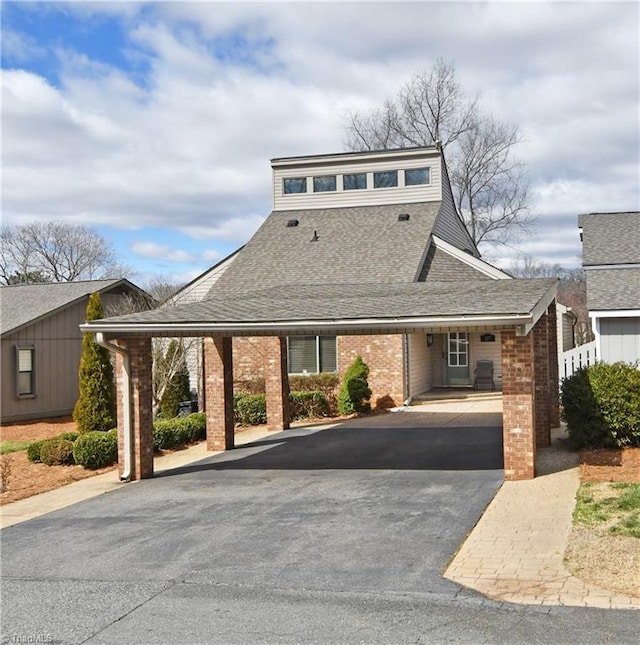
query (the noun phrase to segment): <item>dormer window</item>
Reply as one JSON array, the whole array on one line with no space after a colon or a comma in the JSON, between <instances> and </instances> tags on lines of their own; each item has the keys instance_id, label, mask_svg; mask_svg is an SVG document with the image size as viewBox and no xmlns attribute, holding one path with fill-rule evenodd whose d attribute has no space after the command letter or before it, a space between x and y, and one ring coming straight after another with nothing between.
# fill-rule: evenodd
<instances>
[{"instance_id":1,"label":"dormer window","mask_svg":"<svg viewBox=\"0 0 640 645\"><path fill-rule=\"evenodd\" d=\"M343 188L345 191L350 190L363 190L367 188L367 177L366 173L358 173L354 174L347 174L343 175Z\"/></svg>"},{"instance_id":2,"label":"dormer window","mask_svg":"<svg viewBox=\"0 0 640 645\"><path fill-rule=\"evenodd\" d=\"M395 171L388 171L374 172L374 188L379 189L379 188L398 187L398 172L394 170Z\"/></svg>"},{"instance_id":3,"label":"dormer window","mask_svg":"<svg viewBox=\"0 0 640 645\"><path fill-rule=\"evenodd\" d=\"M430 183L430 169L427 167L423 168L409 169L405 170L405 186L425 185Z\"/></svg>"},{"instance_id":4,"label":"dormer window","mask_svg":"<svg viewBox=\"0 0 640 645\"><path fill-rule=\"evenodd\" d=\"M314 192L334 192L337 190L336 175L329 175L325 176L321 176L313 177L313 188Z\"/></svg>"},{"instance_id":5,"label":"dormer window","mask_svg":"<svg viewBox=\"0 0 640 645\"><path fill-rule=\"evenodd\" d=\"M307 181L306 177L300 177L298 178L286 178L283 180L284 194L292 194L307 193Z\"/></svg>"}]
</instances>

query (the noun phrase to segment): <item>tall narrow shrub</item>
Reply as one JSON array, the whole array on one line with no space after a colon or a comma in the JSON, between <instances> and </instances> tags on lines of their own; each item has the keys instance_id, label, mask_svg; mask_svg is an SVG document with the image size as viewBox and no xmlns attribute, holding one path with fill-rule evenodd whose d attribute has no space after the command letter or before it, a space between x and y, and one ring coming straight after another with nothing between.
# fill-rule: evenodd
<instances>
[{"instance_id":1,"label":"tall narrow shrub","mask_svg":"<svg viewBox=\"0 0 640 645\"><path fill-rule=\"evenodd\" d=\"M368 386L368 380L369 368L359 354L354 361L349 367L345 373L340 391L338 397L338 409L341 414L352 414L358 412L364 412L370 410L370 405L369 400L372 394L371 390Z\"/></svg>"},{"instance_id":2,"label":"tall narrow shrub","mask_svg":"<svg viewBox=\"0 0 640 645\"><path fill-rule=\"evenodd\" d=\"M78 432L83 433L94 431L106 431L116 426L115 388L114 383L113 370L108 350L95 343L94 334L85 333L82 342L82 351L79 370L79 396L74 408L73 416ZM99 294L95 293L90 296L86 311L86 321L103 318L103 311Z\"/></svg>"},{"instance_id":3,"label":"tall narrow shrub","mask_svg":"<svg viewBox=\"0 0 640 645\"><path fill-rule=\"evenodd\" d=\"M176 340L172 340L168 346L164 361L165 365L168 369L175 368L175 373L171 377L162 396L160 403L161 414L163 418L172 418L177 416L180 402L190 400L190 391L189 374L184 355L184 350Z\"/></svg>"}]
</instances>

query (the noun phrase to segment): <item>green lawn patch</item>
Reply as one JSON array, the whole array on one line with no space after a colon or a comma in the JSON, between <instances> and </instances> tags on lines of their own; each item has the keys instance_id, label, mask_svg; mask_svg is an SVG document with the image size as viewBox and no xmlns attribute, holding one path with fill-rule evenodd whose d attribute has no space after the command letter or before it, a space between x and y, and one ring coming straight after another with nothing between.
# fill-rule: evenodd
<instances>
[{"instance_id":1,"label":"green lawn patch","mask_svg":"<svg viewBox=\"0 0 640 645\"><path fill-rule=\"evenodd\" d=\"M576 502L573 516L575 524L590 527L600 527L614 534L640 539L640 483L583 483L578 490Z\"/></svg>"},{"instance_id":2,"label":"green lawn patch","mask_svg":"<svg viewBox=\"0 0 640 645\"><path fill-rule=\"evenodd\" d=\"M29 445L32 441L18 440L4 440L0 442L0 454L5 454L19 451L26 450Z\"/></svg>"}]
</instances>

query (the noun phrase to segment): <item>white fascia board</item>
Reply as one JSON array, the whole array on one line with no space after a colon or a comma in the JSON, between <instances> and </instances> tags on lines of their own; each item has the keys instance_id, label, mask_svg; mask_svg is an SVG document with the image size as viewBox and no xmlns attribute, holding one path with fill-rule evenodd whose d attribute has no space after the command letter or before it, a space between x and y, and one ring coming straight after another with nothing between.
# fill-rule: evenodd
<instances>
[{"instance_id":1,"label":"white fascia board","mask_svg":"<svg viewBox=\"0 0 640 645\"><path fill-rule=\"evenodd\" d=\"M463 262L483 274L495 279L513 279L512 276L480 259L475 257L434 235L433 240L437 249L441 250L452 256L458 260Z\"/></svg>"},{"instance_id":2,"label":"white fascia board","mask_svg":"<svg viewBox=\"0 0 640 645\"><path fill-rule=\"evenodd\" d=\"M628 310L604 310L600 311L596 310L589 310L589 317L593 319L598 318L617 318L636 317L640 317L640 309L632 309Z\"/></svg>"},{"instance_id":3,"label":"white fascia board","mask_svg":"<svg viewBox=\"0 0 640 645\"><path fill-rule=\"evenodd\" d=\"M588 265L583 265L583 269L586 271L597 270L613 270L636 269L640 269L640 263L617 263L615 264L610 264Z\"/></svg>"},{"instance_id":4,"label":"white fascia board","mask_svg":"<svg viewBox=\"0 0 640 645\"><path fill-rule=\"evenodd\" d=\"M523 333L517 335L527 335L533 328L537 322L547 309L556 297L559 285L559 281L556 281L547 291L532 310L531 315L531 321L525 324L523 328Z\"/></svg>"},{"instance_id":5,"label":"white fascia board","mask_svg":"<svg viewBox=\"0 0 640 645\"><path fill-rule=\"evenodd\" d=\"M308 165L314 165L335 164L353 162L364 162L389 160L389 158L396 159L408 159L424 157L428 155L435 156L440 155L440 150L436 147L421 147L423 148L397 149L372 151L337 153L338 154L315 155L297 157L275 158L271 160L271 164L272 168L283 167L300 167Z\"/></svg>"},{"instance_id":6,"label":"white fascia board","mask_svg":"<svg viewBox=\"0 0 640 645\"><path fill-rule=\"evenodd\" d=\"M385 318L357 319L315 320L259 322L183 323L104 323L96 322L80 324L80 331L94 333L101 332L115 338L119 334L147 334L152 336L156 333L165 335L168 333L193 335L224 334L260 332L271 332L275 335L306 331L312 329L320 329L327 331L351 329L356 332L395 330L404 327L412 329L420 328L496 326L525 326L531 323L532 316L527 314L509 314L496 316L490 315L446 316L384 319Z\"/></svg>"}]
</instances>

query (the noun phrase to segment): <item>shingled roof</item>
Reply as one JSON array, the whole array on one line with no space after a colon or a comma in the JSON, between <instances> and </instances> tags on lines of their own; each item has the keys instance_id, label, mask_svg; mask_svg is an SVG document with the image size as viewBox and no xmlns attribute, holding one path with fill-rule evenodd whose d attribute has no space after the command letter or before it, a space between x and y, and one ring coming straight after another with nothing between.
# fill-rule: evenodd
<instances>
[{"instance_id":1,"label":"shingled roof","mask_svg":"<svg viewBox=\"0 0 640 645\"><path fill-rule=\"evenodd\" d=\"M490 280L478 279L464 281L360 284L289 285L251 291L169 308L138 313L95 322L90 325L92 329L112 333L120 331L135 332L139 330L196 331L201 328L221 332L226 331L287 330L298 328L302 330L321 326L332 331L347 329L351 320L363 329L380 325L399 329L413 325L427 325L439 318L457 318L460 324L479 324L478 320L497 321L525 324L541 301L547 304L555 294L557 281L552 279L538 279Z\"/></svg>"},{"instance_id":2,"label":"shingled roof","mask_svg":"<svg viewBox=\"0 0 640 645\"><path fill-rule=\"evenodd\" d=\"M124 279L110 279L106 280L98 280L55 283L24 284L4 286L0 289L1 317L1 324L2 336L20 327L38 320L70 305L79 299L96 292L101 292L122 285L137 289L133 284Z\"/></svg>"},{"instance_id":3,"label":"shingled roof","mask_svg":"<svg viewBox=\"0 0 640 645\"><path fill-rule=\"evenodd\" d=\"M270 215L209 292L207 298L217 298L225 293L240 293L254 290L257 283L263 288L286 285L411 282L417 278L425 258L429 241L440 206L440 202L371 206L289 211L274 211Z\"/></svg>"},{"instance_id":4,"label":"shingled roof","mask_svg":"<svg viewBox=\"0 0 640 645\"><path fill-rule=\"evenodd\" d=\"M582 229L583 253L583 266L623 264L640 263L640 212L594 213L579 215L579 225Z\"/></svg>"}]
</instances>

